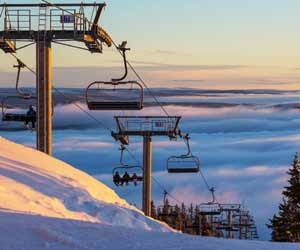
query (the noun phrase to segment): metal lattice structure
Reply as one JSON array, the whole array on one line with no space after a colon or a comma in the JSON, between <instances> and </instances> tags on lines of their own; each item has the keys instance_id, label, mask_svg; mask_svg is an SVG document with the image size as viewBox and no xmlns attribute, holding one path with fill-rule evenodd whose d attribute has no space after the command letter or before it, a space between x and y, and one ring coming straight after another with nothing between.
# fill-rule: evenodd
<instances>
[{"instance_id":1,"label":"metal lattice structure","mask_svg":"<svg viewBox=\"0 0 300 250\"><path fill-rule=\"evenodd\" d=\"M81 42L84 42L90 52L102 52L102 43L104 43L108 46L112 46L112 40L106 31L98 25L98 23L102 9L107 5L104 3L58 4L48 4L43 3L39 4L1 4L0 7L4 8L3 21L3 30L0 31L0 48L4 50L7 53L12 53L16 52L16 41L36 41L40 36L41 27L46 33L46 39L53 41L64 41L69 40ZM97 9L94 15L89 19L85 12L85 7L92 7Z\"/></svg>"},{"instance_id":2,"label":"metal lattice structure","mask_svg":"<svg viewBox=\"0 0 300 250\"><path fill-rule=\"evenodd\" d=\"M167 136L170 138L176 138L176 132L179 122L181 118L180 116L115 116L118 128L118 132L114 134L117 136Z\"/></svg>"}]
</instances>

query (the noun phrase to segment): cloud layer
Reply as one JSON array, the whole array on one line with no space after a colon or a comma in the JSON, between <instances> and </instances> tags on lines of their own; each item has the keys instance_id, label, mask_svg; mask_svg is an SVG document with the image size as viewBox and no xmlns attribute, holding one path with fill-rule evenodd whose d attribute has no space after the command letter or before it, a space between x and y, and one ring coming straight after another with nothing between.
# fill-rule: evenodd
<instances>
[{"instance_id":1,"label":"cloud layer","mask_svg":"<svg viewBox=\"0 0 300 250\"><path fill-rule=\"evenodd\" d=\"M294 107L296 97L292 95L281 94L275 95L268 94L267 98L263 95L255 95L251 97L240 94L227 94L226 98L222 96L213 96L205 100L201 97L192 101L187 97L179 97L182 101L182 105L168 105L164 108L172 115L183 115L180 127L182 131L190 133L191 139L191 148L194 155L200 158L201 169L209 185L216 187L216 195L219 202L234 203L243 203L247 206L258 221L260 231L267 238L268 232L264 225L276 210L277 206L281 199L281 191L287 180L286 172L291 164L294 153L300 149L300 111ZM115 115L163 115L162 110L157 106L149 107L136 113L128 111L114 112L91 112L92 118L81 111L89 112L81 102L81 109L73 104L55 106L53 121L54 128L53 135L53 148L55 156L89 173L97 176L101 181L114 188L122 196L130 202L141 206L141 186L124 188L114 187L111 174L113 168L120 164L119 159L120 155L119 144L110 136L110 132L116 129ZM175 203L179 201L199 203L210 201L211 196L200 174L192 174L174 175L166 173L166 160L171 155L180 155L188 151L182 139L175 142L163 137L154 137L153 142L153 198L156 204L162 204L163 189L167 189L170 194L170 202ZM130 137L129 154L125 153L124 161L129 164L136 165L142 163L142 137ZM35 134L27 131L2 130L4 124L0 126L0 135L12 140L32 146L35 146ZM246 101L253 100L251 105L239 104L237 100L242 100ZM207 103L197 107L198 102ZM177 99L173 92L172 98ZM192 103L187 106L187 102Z\"/></svg>"}]
</instances>

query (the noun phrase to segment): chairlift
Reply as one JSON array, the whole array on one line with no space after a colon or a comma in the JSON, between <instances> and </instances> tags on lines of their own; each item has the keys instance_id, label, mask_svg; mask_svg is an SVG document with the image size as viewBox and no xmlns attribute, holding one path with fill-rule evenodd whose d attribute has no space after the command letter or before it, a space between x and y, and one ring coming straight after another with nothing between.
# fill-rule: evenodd
<instances>
[{"instance_id":1,"label":"chairlift","mask_svg":"<svg viewBox=\"0 0 300 250\"><path fill-rule=\"evenodd\" d=\"M187 133L183 138L186 144L188 149L188 153L178 156L170 156L167 160L167 167L168 173L195 173L199 172L200 168L200 162L198 157L194 156L191 152L189 142L190 137Z\"/></svg>"},{"instance_id":2,"label":"chairlift","mask_svg":"<svg viewBox=\"0 0 300 250\"><path fill-rule=\"evenodd\" d=\"M202 215L219 215L221 214L220 205L221 204L213 203L201 203L199 206L199 211L200 209L199 214Z\"/></svg>"},{"instance_id":3,"label":"chairlift","mask_svg":"<svg viewBox=\"0 0 300 250\"><path fill-rule=\"evenodd\" d=\"M36 122L36 115L28 115L27 110L28 112L28 107L31 106L35 109L35 105L32 101L32 99L24 99L17 96L9 96L5 98L5 99L1 101L2 121L3 122L23 122L24 124L24 128L29 126L30 125L27 126L28 123L32 124L32 129L35 124ZM14 100L10 105L9 101Z\"/></svg>"},{"instance_id":4,"label":"chairlift","mask_svg":"<svg viewBox=\"0 0 300 250\"><path fill-rule=\"evenodd\" d=\"M122 53L125 71L124 75L120 78L109 81L95 81L88 85L86 89L86 102L89 110L142 110L143 106L144 93L142 85L136 81L121 81L127 77L127 64L125 52L130 49L126 47L126 41L123 41L121 45L120 44L118 48Z\"/></svg>"},{"instance_id":5,"label":"chairlift","mask_svg":"<svg viewBox=\"0 0 300 250\"><path fill-rule=\"evenodd\" d=\"M222 213L223 212L227 212L229 211L235 213L233 212L237 213L240 213L241 211L241 205L239 204L220 204L221 208Z\"/></svg>"},{"instance_id":6,"label":"chairlift","mask_svg":"<svg viewBox=\"0 0 300 250\"><path fill-rule=\"evenodd\" d=\"M132 183L136 186L138 182L144 181L143 180L143 170L141 166L135 165L128 165L123 163L123 151L126 149L124 145L121 144L120 151L121 151L120 162L120 166L114 167L112 173L113 177L113 181L116 186L120 186L127 185L130 183Z\"/></svg>"},{"instance_id":7,"label":"chairlift","mask_svg":"<svg viewBox=\"0 0 300 250\"><path fill-rule=\"evenodd\" d=\"M17 59L18 65L14 65L13 67L18 68L17 76L16 81L16 88L17 95L13 96L8 96L1 101L2 121L15 122L23 122L34 120L37 118L35 117L31 117L27 115L26 110L29 106L35 107L36 103L35 99L37 99L30 93L26 93L22 91L19 87L19 82L21 69L25 67L25 65L21 60Z\"/></svg>"},{"instance_id":8,"label":"chairlift","mask_svg":"<svg viewBox=\"0 0 300 250\"><path fill-rule=\"evenodd\" d=\"M216 202L216 199L214 194L215 190L214 187L213 187L208 190L211 192L212 196L212 201L205 203L201 203L199 206L199 214L202 215L211 215L209 216L220 215L221 213L221 208L220 204Z\"/></svg>"},{"instance_id":9,"label":"chairlift","mask_svg":"<svg viewBox=\"0 0 300 250\"><path fill-rule=\"evenodd\" d=\"M165 189L164 192L163 205L161 205L157 207L158 215L160 217L177 217L178 215L178 214L175 209L176 206L174 206L167 204L167 200L166 195L167 197L168 193Z\"/></svg>"}]
</instances>

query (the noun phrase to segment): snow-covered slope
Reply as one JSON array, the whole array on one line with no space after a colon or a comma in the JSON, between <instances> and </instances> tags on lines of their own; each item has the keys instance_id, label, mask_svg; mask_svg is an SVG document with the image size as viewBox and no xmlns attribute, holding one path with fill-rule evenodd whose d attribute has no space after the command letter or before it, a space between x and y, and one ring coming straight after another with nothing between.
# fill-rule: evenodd
<instances>
[{"instance_id":1,"label":"snow-covered slope","mask_svg":"<svg viewBox=\"0 0 300 250\"><path fill-rule=\"evenodd\" d=\"M45 154L30 148L11 142L0 137L0 190L1 210L29 214L36 214L44 216L93 222L97 222L102 224L123 226L148 230L163 231L170 231L170 228L151 219L146 217L138 210L119 197L115 192L100 182L88 175L59 160L52 158Z\"/></svg>"},{"instance_id":2,"label":"snow-covered slope","mask_svg":"<svg viewBox=\"0 0 300 250\"><path fill-rule=\"evenodd\" d=\"M191 236L174 232L165 225L146 217L138 210L116 195L115 192L93 178L69 165L35 150L11 142L0 137L0 250L11 250L28 249L32 250L47 249L82 249L86 250L107 249L113 250L117 249L146 250L158 249L171 250L177 249L228 250L278 250L282 249L289 250L299 249L300 244L283 244L263 242L217 239Z\"/></svg>"}]
</instances>

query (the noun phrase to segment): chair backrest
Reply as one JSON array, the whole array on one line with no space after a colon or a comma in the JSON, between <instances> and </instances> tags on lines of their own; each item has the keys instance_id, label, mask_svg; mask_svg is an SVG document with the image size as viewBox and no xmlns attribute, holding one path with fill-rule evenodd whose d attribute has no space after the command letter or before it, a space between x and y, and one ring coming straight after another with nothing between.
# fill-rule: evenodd
<instances>
[{"instance_id":1,"label":"chair backrest","mask_svg":"<svg viewBox=\"0 0 300 250\"><path fill-rule=\"evenodd\" d=\"M143 108L144 96L143 88L141 84L135 81L113 82L105 82L97 81L92 83L87 87L86 92L86 102L89 110L139 110Z\"/></svg>"},{"instance_id":2,"label":"chair backrest","mask_svg":"<svg viewBox=\"0 0 300 250\"><path fill-rule=\"evenodd\" d=\"M172 156L168 158L167 163L167 171L170 173L196 173L200 171L200 162L198 158L195 156L191 155L189 156Z\"/></svg>"}]
</instances>

